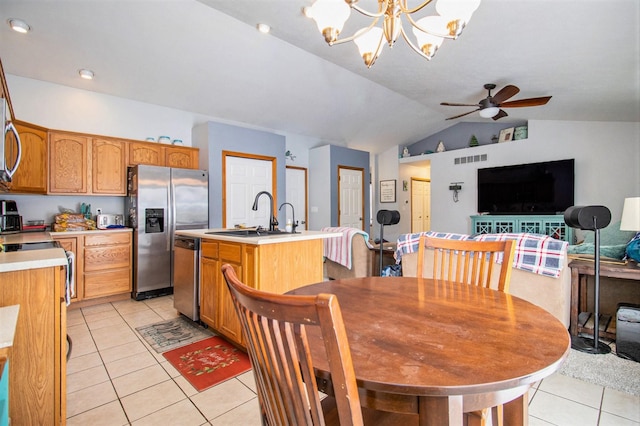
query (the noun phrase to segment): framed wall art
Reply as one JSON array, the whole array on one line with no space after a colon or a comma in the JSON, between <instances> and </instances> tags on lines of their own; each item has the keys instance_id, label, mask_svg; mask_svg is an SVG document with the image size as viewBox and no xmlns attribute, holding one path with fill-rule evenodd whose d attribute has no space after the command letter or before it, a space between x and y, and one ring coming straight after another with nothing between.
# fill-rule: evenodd
<instances>
[{"instance_id":1,"label":"framed wall art","mask_svg":"<svg viewBox=\"0 0 640 426\"><path fill-rule=\"evenodd\" d=\"M502 129L499 136L499 141L497 142L502 142L511 141L513 137L514 130L514 126L510 128Z\"/></svg>"},{"instance_id":2,"label":"framed wall art","mask_svg":"<svg viewBox=\"0 0 640 426\"><path fill-rule=\"evenodd\" d=\"M396 180L381 180L380 183L380 203L396 203Z\"/></svg>"}]
</instances>

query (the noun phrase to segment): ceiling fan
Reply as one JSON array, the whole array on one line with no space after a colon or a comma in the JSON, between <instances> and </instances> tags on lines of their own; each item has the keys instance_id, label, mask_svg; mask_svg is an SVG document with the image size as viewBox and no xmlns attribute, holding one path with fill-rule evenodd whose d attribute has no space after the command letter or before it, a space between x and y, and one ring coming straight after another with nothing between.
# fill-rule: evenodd
<instances>
[{"instance_id":1,"label":"ceiling fan","mask_svg":"<svg viewBox=\"0 0 640 426\"><path fill-rule=\"evenodd\" d=\"M505 101L517 94L521 90L517 87L512 85L507 85L499 91L492 97L491 90L495 89L496 84L485 84L484 87L488 92L488 96L480 101L476 104L466 104L442 102L441 105L448 106L471 106L478 107L478 109L448 118L446 120L456 119L465 116L474 112L479 111L480 116L484 118L490 118L496 120L509 115L501 108L528 107L544 105L548 102L551 96L524 99L506 102Z\"/></svg>"}]
</instances>

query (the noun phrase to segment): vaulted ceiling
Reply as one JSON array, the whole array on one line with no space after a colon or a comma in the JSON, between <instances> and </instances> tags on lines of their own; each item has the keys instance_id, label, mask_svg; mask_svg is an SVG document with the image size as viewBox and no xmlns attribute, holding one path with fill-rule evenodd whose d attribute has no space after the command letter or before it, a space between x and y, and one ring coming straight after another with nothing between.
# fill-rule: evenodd
<instances>
[{"instance_id":1,"label":"vaulted ceiling","mask_svg":"<svg viewBox=\"0 0 640 426\"><path fill-rule=\"evenodd\" d=\"M416 55L401 38L392 49L386 48L371 70L366 68L352 43L328 47L311 20L303 16L300 9L311 4L313 0L195 0L153 1L67 0L0 0L0 19L21 18L33 28L27 35L15 33L6 24L0 27L0 54L6 73L183 110L279 132L290 132L373 152L414 142L461 121L486 122L475 113L457 120L444 121L448 117L465 112L470 108L440 106L440 102L476 103L485 96L484 83L495 83L498 90L508 83L518 86L522 91L511 99L553 96L547 106L508 109L509 116L499 120L505 123L524 120L640 121L640 3L636 0L483 0L459 40L446 40L431 62ZM79 68L92 68L97 77L90 82L77 78ZM258 22L271 25L272 33L264 36L254 28ZM353 14L343 33L354 32L357 17ZM360 0L361 5L375 10L375 0ZM435 13L432 5L427 6L425 14Z\"/></svg>"}]
</instances>

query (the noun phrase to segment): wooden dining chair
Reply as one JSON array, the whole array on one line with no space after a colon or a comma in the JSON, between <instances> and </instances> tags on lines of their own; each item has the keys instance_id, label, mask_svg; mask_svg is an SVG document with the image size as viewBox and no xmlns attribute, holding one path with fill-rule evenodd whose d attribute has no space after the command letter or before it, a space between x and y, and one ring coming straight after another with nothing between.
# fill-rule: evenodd
<instances>
[{"instance_id":1,"label":"wooden dining chair","mask_svg":"<svg viewBox=\"0 0 640 426\"><path fill-rule=\"evenodd\" d=\"M434 253L429 276L437 279L475 285L490 288L493 282L497 280L497 290L508 293L514 255L515 245L514 240L496 241L455 240L429 237L425 235L420 235L417 265L417 277L423 277L426 269L425 260L426 250L430 249ZM495 262L499 254L502 254L502 261L500 265Z\"/></svg>"},{"instance_id":2,"label":"wooden dining chair","mask_svg":"<svg viewBox=\"0 0 640 426\"><path fill-rule=\"evenodd\" d=\"M263 423L271 426L298 425L324 425L327 412L332 408L335 422L341 425L363 425L363 420L355 375L343 320L337 297L330 294L320 294L313 296L298 296L269 293L250 288L238 279L232 266L224 264L222 271L243 328L256 383ZM306 332L311 327L320 327L329 364L334 397L327 397L321 403L314 373L314 368ZM330 407L333 402L337 408L337 419L334 407Z\"/></svg>"},{"instance_id":3,"label":"wooden dining chair","mask_svg":"<svg viewBox=\"0 0 640 426\"><path fill-rule=\"evenodd\" d=\"M515 248L514 240L496 241L478 241L432 238L422 234L419 241L417 268L417 277L423 277L426 269L425 260L426 250L433 250L433 260L429 276L439 280L456 282L490 288L495 280L498 291L508 293ZM465 426L484 426L488 424L490 418L492 425L502 425L502 406L497 406L473 412L465 413ZM499 254L502 254L502 262L497 265L495 261Z\"/></svg>"}]
</instances>

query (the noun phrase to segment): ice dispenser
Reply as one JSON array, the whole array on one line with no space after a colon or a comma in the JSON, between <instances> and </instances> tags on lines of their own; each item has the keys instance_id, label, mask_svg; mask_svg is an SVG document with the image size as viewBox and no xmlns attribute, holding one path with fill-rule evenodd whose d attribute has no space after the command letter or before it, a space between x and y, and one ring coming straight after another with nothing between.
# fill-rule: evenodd
<instances>
[{"instance_id":1,"label":"ice dispenser","mask_svg":"<svg viewBox=\"0 0 640 426\"><path fill-rule=\"evenodd\" d=\"M145 211L145 233L160 233L164 232L164 208L146 208Z\"/></svg>"}]
</instances>

